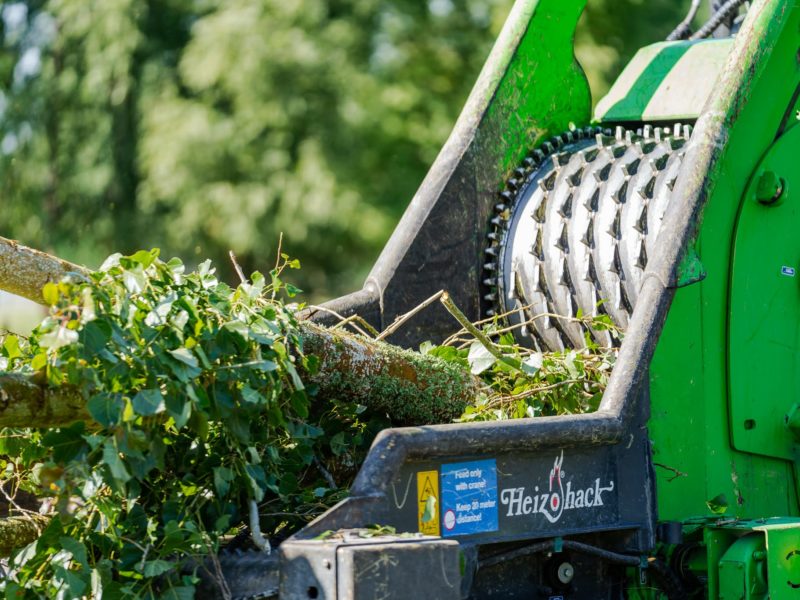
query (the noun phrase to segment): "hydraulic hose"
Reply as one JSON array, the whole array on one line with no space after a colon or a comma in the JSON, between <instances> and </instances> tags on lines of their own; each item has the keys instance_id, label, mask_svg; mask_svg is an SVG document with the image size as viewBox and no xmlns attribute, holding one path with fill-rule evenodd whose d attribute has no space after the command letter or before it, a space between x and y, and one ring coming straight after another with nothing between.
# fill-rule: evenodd
<instances>
[{"instance_id":1,"label":"hydraulic hose","mask_svg":"<svg viewBox=\"0 0 800 600\"><path fill-rule=\"evenodd\" d=\"M710 35L721 25L733 15L746 0L729 0L722 5L700 29L689 37L689 40L697 40L706 38Z\"/></svg>"}]
</instances>

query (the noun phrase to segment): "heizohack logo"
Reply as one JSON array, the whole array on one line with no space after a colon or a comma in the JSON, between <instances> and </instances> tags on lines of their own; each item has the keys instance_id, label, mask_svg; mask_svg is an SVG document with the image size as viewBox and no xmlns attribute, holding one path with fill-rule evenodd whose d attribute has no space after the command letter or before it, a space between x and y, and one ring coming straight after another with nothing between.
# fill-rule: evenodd
<instances>
[{"instance_id":1,"label":"heizohack logo","mask_svg":"<svg viewBox=\"0 0 800 600\"><path fill-rule=\"evenodd\" d=\"M557 523L565 511L584 509L603 506L603 493L614 491L615 485L613 480L609 480L605 486L601 485L601 479L597 478L588 486L582 485L567 477L563 468L564 456L563 451L555 460L549 475L549 486L546 492L537 485L533 489L533 493L526 493L526 487L507 488L500 491L500 503L507 508L506 517L541 514L551 523Z\"/></svg>"}]
</instances>

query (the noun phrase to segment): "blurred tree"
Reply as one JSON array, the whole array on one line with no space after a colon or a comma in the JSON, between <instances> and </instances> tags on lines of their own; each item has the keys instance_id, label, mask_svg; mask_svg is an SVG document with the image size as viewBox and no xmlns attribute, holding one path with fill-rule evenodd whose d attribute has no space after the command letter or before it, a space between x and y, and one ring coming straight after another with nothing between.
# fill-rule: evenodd
<instances>
[{"instance_id":1,"label":"blurred tree","mask_svg":"<svg viewBox=\"0 0 800 600\"><path fill-rule=\"evenodd\" d=\"M284 249L303 260L302 285L319 297L354 290L368 269L444 141L508 12L512 0L53 0L28 0L0 5L0 192L3 198L2 233L83 263L96 264L107 253L154 246L189 259L209 256L225 266L227 249L233 249L246 269L269 269L280 232L285 232ZM592 0L578 38L578 51L596 88L602 89L639 45L663 38L680 19L686 1Z\"/></svg>"}]
</instances>

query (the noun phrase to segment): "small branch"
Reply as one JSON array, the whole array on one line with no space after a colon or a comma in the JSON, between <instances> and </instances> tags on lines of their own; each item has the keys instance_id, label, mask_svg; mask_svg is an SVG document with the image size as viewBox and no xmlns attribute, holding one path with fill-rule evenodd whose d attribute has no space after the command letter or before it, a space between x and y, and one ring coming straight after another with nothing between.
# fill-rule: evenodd
<instances>
[{"instance_id":1,"label":"small branch","mask_svg":"<svg viewBox=\"0 0 800 600\"><path fill-rule=\"evenodd\" d=\"M231 260L235 270L239 278L241 283L247 283L247 280L240 265L239 264L233 251L229 249L229 256Z\"/></svg>"},{"instance_id":2,"label":"small branch","mask_svg":"<svg viewBox=\"0 0 800 600\"><path fill-rule=\"evenodd\" d=\"M261 550L267 553L271 553L271 547L269 542L263 535L261 531L257 504L255 500L251 499L249 501L249 523L251 532L251 536L255 545Z\"/></svg>"},{"instance_id":3,"label":"small branch","mask_svg":"<svg viewBox=\"0 0 800 600\"><path fill-rule=\"evenodd\" d=\"M353 315L347 318L335 311L322 306L314 305L308 305L306 309L314 310L318 310L332 315L341 321L333 328L348 324L358 333L368 338L379 336L379 332L364 319L358 315ZM364 325L366 332L352 321L356 321Z\"/></svg>"},{"instance_id":4,"label":"small branch","mask_svg":"<svg viewBox=\"0 0 800 600\"><path fill-rule=\"evenodd\" d=\"M668 466L660 463L653 463L654 466L661 468L673 473L674 475L667 480L668 483L678 478L688 476L688 474L681 471L673 467Z\"/></svg>"},{"instance_id":5,"label":"small branch","mask_svg":"<svg viewBox=\"0 0 800 600\"><path fill-rule=\"evenodd\" d=\"M338 489L338 486L334 478L331 473L327 470L320 460L315 456L313 460L314 460L315 465L322 475L328 484L332 489Z\"/></svg>"},{"instance_id":6,"label":"small branch","mask_svg":"<svg viewBox=\"0 0 800 600\"><path fill-rule=\"evenodd\" d=\"M45 304L41 291L46 283L59 281L69 273L76 273L85 276L87 272L85 268L34 249L26 247L6 238L0 237L0 289L26 298L40 304Z\"/></svg>"},{"instance_id":7,"label":"small branch","mask_svg":"<svg viewBox=\"0 0 800 600\"><path fill-rule=\"evenodd\" d=\"M440 302L461 325L464 329L474 337L478 341L494 356L499 360L505 360L504 355L488 337L474 325L468 319L452 300L447 292L443 292L440 298Z\"/></svg>"},{"instance_id":8,"label":"small branch","mask_svg":"<svg viewBox=\"0 0 800 600\"><path fill-rule=\"evenodd\" d=\"M441 290L425 300L410 311L396 318L394 322L376 337L376 340L381 340L387 337L396 331L410 319L422 310L442 297L446 292Z\"/></svg>"}]
</instances>

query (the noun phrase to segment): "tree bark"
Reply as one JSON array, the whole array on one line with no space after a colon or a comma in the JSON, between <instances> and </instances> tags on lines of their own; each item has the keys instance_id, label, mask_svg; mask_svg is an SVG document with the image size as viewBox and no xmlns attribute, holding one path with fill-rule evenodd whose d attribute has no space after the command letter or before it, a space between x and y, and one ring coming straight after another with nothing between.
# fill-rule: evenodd
<instances>
[{"instance_id":1,"label":"tree bark","mask_svg":"<svg viewBox=\"0 0 800 600\"><path fill-rule=\"evenodd\" d=\"M315 375L306 374L319 388L317 398L321 400L346 399L386 413L397 425L419 425L448 422L461 415L465 407L474 400L481 388L480 381L457 365L340 330L324 328L306 320L302 326L305 353L319 356L320 368ZM80 392L69 388L51 389L29 378L0 373L0 426L29 427L52 427L87 418ZM0 288L42 303L41 288L48 281L57 281L70 271L85 272L83 268L0 237Z\"/></svg>"},{"instance_id":2,"label":"tree bark","mask_svg":"<svg viewBox=\"0 0 800 600\"><path fill-rule=\"evenodd\" d=\"M47 525L49 520L46 516L33 515L24 517L20 516L11 517L0 519L0 557L6 557L10 556L12 552L29 544L38 538L41 532Z\"/></svg>"},{"instance_id":3,"label":"tree bark","mask_svg":"<svg viewBox=\"0 0 800 600\"><path fill-rule=\"evenodd\" d=\"M43 303L42 289L46 283L60 280L69 272L85 272L84 268L69 262L31 248L26 247L6 238L0 237L0 289L21 296L39 303Z\"/></svg>"},{"instance_id":4,"label":"tree bark","mask_svg":"<svg viewBox=\"0 0 800 600\"><path fill-rule=\"evenodd\" d=\"M89 418L85 408L85 402L79 390L69 386L63 386L55 388L39 383L36 378L13 373L0 373L0 427L33 427L37 428L54 427L69 424L78 420L85 420Z\"/></svg>"}]
</instances>

